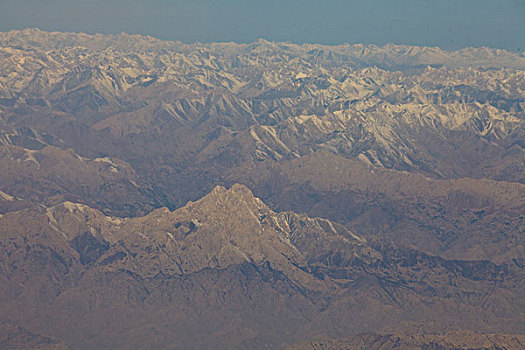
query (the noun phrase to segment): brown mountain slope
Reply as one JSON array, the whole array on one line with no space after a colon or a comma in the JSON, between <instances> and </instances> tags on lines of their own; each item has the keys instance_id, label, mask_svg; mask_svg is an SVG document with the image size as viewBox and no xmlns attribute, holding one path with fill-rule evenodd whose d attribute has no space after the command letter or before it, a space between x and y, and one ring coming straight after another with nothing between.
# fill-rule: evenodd
<instances>
[{"instance_id":1,"label":"brown mountain slope","mask_svg":"<svg viewBox=\"0 0 525 350\"><path fill-rule=\"evenodd\" d=\"M68 345L55 339L32 333L20 327L10 325L4 323L0 323L0 348L7 350L23 349L46 350L67 350L71 348Z\"/></svg>"},{"instance_id":2,"label":"brown mountain slope","mask_svg":"<svg viewBox=\"0 0 525 350\"><path fill-rule=\"evenodd\" d=\"M292 350L383 350L403 349L408 350L423 350L428 349L451 350L520 350L525 347L525 336L521 335L509 335L477 334L473 332L463 331L458 331L449 333L435 334L411 334L393 335L363 334L351 338L339 340L323 339L309 341L286 348Z\"/></svg>"},{"instance_id":3,"label":"brown mountain slope","mask_svg":"<svg viewBox=\"0 0 525 350\"><path fill-rule=\"evenodd\" d=\"M437 180L413 173L388 170L365 164L326 152L318 152L313 154L289 161L255 163L246 173L231 171L230 181L246 183L259 196L280 210L292 210L314 216L321 216L348 225L367 237L377 239L381 242L398 244L457 259L488 259L496 261L510 260L524 256L524 229L525 187L521 184L478 179Z\"/></svg>"},{"instance_id":4,"label":"brown mountain slope","mask_svg":"<svg viewBox=\"0 0 525 350\"><path fill-rule=\"evenodd\" d=\"M49 146L40 150L32 150L16 146L0 146L0 166L3 170L1 188L7 193L27 200L50 205L66 200L81 201L102 208L111 208L110 212L117 215L122 215L132 213L138 214L154 207L155 201L147 191L151 191L146 183L140 181L129 164L113 158L105 158L88 159L80 157L72 150L66 151L56 147Z\"/></svg>"},{"instance_id":5,"label":"brown mountain slope","mask_svg":"<svg viewBox=\"0 0 525 350\"><path fill-rule=\"evenodd\" d=\"M446 260L419 252L369 246L366 241L339 225L323 219L314 219L288 212L274 213L243 186L237 185L228 190L218 187L202 199L175 211L159 209L144 217L128 219L111 218L87 206L68 202L52 207L6 213L0 218L1 256L0 264L2 321L20 325L35 333L48 334L77 348L275 348L317 335L341 336L366 331L377 331L409 321L418 322L433 320L449 327L476 327L483 331L516 332L523 328L522 265Z\"/></svg>"},{"instance_id":6,"label":"brown mountain slope","mask_svg":"<svg viewBox=\"0 0 525 350\"><path fill-rule=\"evenodd\" d=\"M15 130L4 129L0 131L0 167L2 171L1 176L0 189L11 196L27 201L49 205L53 205L66 200L85 203L106 210L114 215L139 214L152 209L157 204L153 198L150 186L138 177L133 168L127 163L115 158L105 157L92 159L81 157L73 149L64 149L61 140L54 139L49 135L39 135L37 131L29 129ZM5 203L3 211L8 211L7 204L12 204L14 209L20 207L20 201L15 202Z\"/></svg>"}]
</instances>

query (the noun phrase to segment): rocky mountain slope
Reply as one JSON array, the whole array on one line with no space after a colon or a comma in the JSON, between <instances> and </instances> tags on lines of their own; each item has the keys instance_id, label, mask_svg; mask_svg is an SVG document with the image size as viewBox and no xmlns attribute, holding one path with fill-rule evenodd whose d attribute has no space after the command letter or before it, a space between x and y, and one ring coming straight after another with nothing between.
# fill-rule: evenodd
<instances>
[{"instance_id":1,"label":"rocky mountain slope","mask_svg":"<svg viewBox=\"0 0 525 350\"><path fill-rule=\"evenodd\" d=\"M85 205L67 202L54 206L7 213L0 218L1 270L1 299L4 322L19 324L33 332L63 340L75 348L154 348L163 347L192 348L196 347L247 348L267 346L276 347L308 337L325 334L340 336L345 334L392 327L408 320L415 322L433 321L449 326L519 332L525 326L522 307L523 269L522 264L501 264L448 260L418 252L373 246L341 225L288 212L275 213L241 184L228 189L217 187L210 194L175 211L161 208L144 217L121 219L107 216Z\"/></svg>"},{"instance_id":2,"label":"rocky mountain slope","mask_svg":"<svg viewBox=\"0 0 525 350\"><path fill-rule=\"evenodd\" d=\"M63 342L60 342L55 339L30 332L18 326L13 326L8 324L0 323L0 346L4 349L27 349L50 350L70 350L69 346Z\"/></svg>"},{"instance_id":3,"label":"rocky mountain slope","mask_svg":"<svg viewBox=\"0 0 525 350\"><path fill-rule=\"evenodd\" d=\"M106 153L127 160L152 156L169 158L169 165L187 164L188 158L204 161L227 156L223 153L241 142L243 152L231 156L230 162L298 157L319 149L323 149L384 167L402 170L418 170L436 177L486 177L523 182L523 118L525 58L505 52L487 49L484 55L473 49L468 53L435 53L435 59L442 59L443 67L400 71L382 70L377 60L350 58L340 61L330 55L321 60L317 51L306 45L278 44L261 41L251 45L213 44L196 46L173 43L154 50L140 49L141 45L153 39L133 36L106 37L26 31L3 33L1 40L3 53L0 92L4 119L17 126L37 127L61 138L83 155ZM413 62L409 67L419 67L420 52L441 52L424 48L400 48L389 46L382 49L394 56L400 51ZM447 63L447 56L470 56L488 59L486 66L480 67L470 60L459 68ZM511 57L516 63L502 69L494 69L504 61L500 56ZM123 42L134 42L138 48L122 48ZM64 46L57 49L45 41L52 40ZM332 53L342 49L335 47L323 49ZM394 60L385 55L384 62Z\"/></svg>"},{"instance_id":4,"label":"rocky mountain slope","mask_svg":"<svg viewBox=\"0 0 525 350\"><path fill-rule=\"evenodd\" d=\"M454 342L456 329L472 329L484 333L524 334L523 267L525 263L525 55L501 50L474 47L452 52L430 47L296 44L275 42L186 44L141 36L49 32L30 29L0 33L0 274L1 344L13 349L26 342L28 347L124 348L280 348L315 337L342 338L365 332L369 335L340 340L305 343L305 347L392 348L516 347L518 337L458 336L464 343ZM423 332L417 327L434 321L441 332Z\"/></svg>"},{"instance_id":5,"label":"rocky mountain slope","mask_svg":"<svg viewBox=\"0 0 525 350\"><path fill-rule=\"evenodd\" d=\"M411 334L391 335L363 334L349 339L339 340L321 339L303 343L287 348L297 350L317 349L330 350L385 350L396 349L417 350L430 349L453 350L481 349L485 350L494 349L517 350L525 348L525 339L523 335L508 335L478 334L470 332L460 331L458 332L434 334Z\"/></svg>"},{"instance_id":6,"label":"rocky mountain slope","mask_svg":"<svg viewBox=\"0 0 525 350\"><path fill-rule=\"evenodd\" d=\"M328 218L344 224L369 238L425 251L454 259L486 259L500 262L524 256L524 213L525 186L519 183L467 178L444 180L431 179L420 174L388 170L368 165L326 152L319 152L289 161L256 164L246 175L233 170L231 179L247 184L258 196L265 196L270 204L280 210L290 210Z\"/></svg>"}]
</instances>

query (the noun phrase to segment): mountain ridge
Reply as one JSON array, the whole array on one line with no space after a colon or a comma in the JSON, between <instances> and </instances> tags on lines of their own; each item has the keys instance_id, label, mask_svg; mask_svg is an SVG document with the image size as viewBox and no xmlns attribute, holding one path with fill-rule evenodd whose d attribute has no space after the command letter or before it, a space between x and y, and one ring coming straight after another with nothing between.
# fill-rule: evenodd
<instances>
[{"instance_id":1,"label":"mountain ridge","mask_svg":"<svg viewBox=\"0 0 525 350\"><path fill-rule=\"evenodd\" d=\"M262 342L275 344L296 339L285 330L295 329L301 337L312 336L357 313L368 322L366 327L348 325L335 334L365 330L369 327L392 327L414 308L424 307L420 300L432 298L435 305L416 318L421 322L429 318L447 323L458 316L448 308L454 305L466 313L454 321L458 325L472 324L474 315L501 319L500 329L515 330L520 328L519 293L523 269L516 265L447 260L415 251L410 252L388 247L372 246L342 226L323 219L312 219L289 212L275 213L242 185L235 185L228 189L218 186L203 198L174 211L161 207L142 217L125 219L109 217L82 204L66 202L51 207L7 213L0 217L0 243L5 254L0 257L2 285L0 300L10 316L4 321L19 325L36 334L47 334L80 348L140 345L145 338L134 344L108 333L99 325L115 317L139 334L142 322L147 322L146 338L169 329L182 338L156 339L153 346L209 347L217 339L214 332L205 336L196 324L203 315L216 319L229 314L235 324L255 328L243 331L234 338L218 338L222 347L259 347ZM165 307L172 311L176 326L183 320L197 327L186 336L181 335L189 329L175 330L163 315ZM271 311L279 304L283 313L279 331L271 325ZM230 308L244 308L233 301L239 300L252 300L252 306L239 314L231 314ZM70 313L82 309L89 321L84 325ZM460 294L455 283L471 290L477 296ZM238 332L221 328L218 323L211 327L221 333ZM50 323L42 313L52 312L56 320ZM148 310L146 320L132 309ZM495 326L477 321L482 330ZM250 315L255 312L263 318L254 322ZM92 340L84 337L85 332L96 335ZM450 285L442 284L442 279L456 281ZM501 299L497 293L506 293L510 299ZM122 332L122 328L112 326L112 332ZM188 316L189 309L202 315ZM456 295L453 300L446 299L449 292ZM376 318L384 312L390 315L386 318ZM211 302L214 310L204 311ZM206 340L201 346L195 339ZM483 301L483 306L477 304L478 297ZM16 289L17 297L9 297ZM243 339L251 341L242 346ZM214 283L222 285L218 291Z\"/></svg>"},{"instance_id":2,"label":"mountain ridge","mask_svg":"<svg viewBox=\"0 0 525 350\"><path fill-rule=\"evenodd\" d=\"M230 42L218 43L202 43L198 42L185 44L179 41L162 40L146 35L121 33L117 34L106 34L66 33L58 31L43 31L37 28L27 28L22 30L13 30L2 33L0 44L9 45L24 44L28 42L32 45L39 44L48 49L71 47L83 43L86 48L97 49L103 49L113 48L136 51L139 47L144 51L164 49L186 50L196 47L223 47L226 54L231 49L235 51L246 49L258 48L260 53L267 53L272 50L278 51L288 47L292 53L299 48L310 51L320 58L324 55L327 48L336 48L343 54L349 54L361 60L369 58L372 65L377 65L381 60L388 61L389 54L393 56L391 59L394 63L397 55L399 59L405 56L410 57L438 55L438 61L451 52L455 52L460 56L467 57L469 66L476 64L473 60L477 55L485 58L490 65L490 59L500 56L518 59L523 59L522 55L502 49L494 49L487 47L467 47L453 51L444 50L438 47L418 46L388 43L382 46L359 44L324 45L320 44L295 44L287 42L282 43L259 39L251 43L242 44ZM414 62L407 61L406 66L414 65ZM522 61L519 67L523 68L525 60ZM48 40L47 47L42 44ZM141 45L137 47L133 43ZM395 63L399 66L404 64Z\"/></svg>"}]
</instances>

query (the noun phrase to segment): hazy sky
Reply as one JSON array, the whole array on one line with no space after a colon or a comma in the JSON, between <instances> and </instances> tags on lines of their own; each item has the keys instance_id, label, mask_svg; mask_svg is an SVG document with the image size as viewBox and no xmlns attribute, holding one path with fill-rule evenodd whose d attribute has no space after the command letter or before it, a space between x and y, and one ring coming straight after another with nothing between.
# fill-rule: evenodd
<instances>
[{"instance_id":1,"label":"hazy sky","mask_svg":"<svg viewBox=\"0 0 525 350\"><path fill-rule=\"evenodd\" d=\"M437 46L452 49L468 46L487 46L515 50L525 50L525 0L279 0L54 0L0 0L0 31L33 27L50 30L114 33L124 32L146 34L160 38L190 42L230 41L250 42L260 38L276 41L289 41L298 43L311 42L334 44L347 42L384 44L388 42Z\"/></svg>"}]
</instances>

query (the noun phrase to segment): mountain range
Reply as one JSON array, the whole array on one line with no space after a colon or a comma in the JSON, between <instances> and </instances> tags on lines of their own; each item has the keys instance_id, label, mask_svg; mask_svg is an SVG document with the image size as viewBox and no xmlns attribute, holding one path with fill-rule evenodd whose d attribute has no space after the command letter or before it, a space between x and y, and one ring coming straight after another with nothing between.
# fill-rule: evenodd
<instances>
[{"instance_id":1,"label":"mountain range","mask_svg":"<svg viewBox=\"0 0 525 350\"><path fill-rule=\"evenodd\" d=\"M496 49L470 48L451 52L432 47L298 44L270 42L186 44L127 34L111 35L51 32L28 29L0 33L0 306L0 343L3 348L147 348L436 349L519 349L525 346L524 270L525 262L525 55Z\"/></svg>"}]
</instances>

